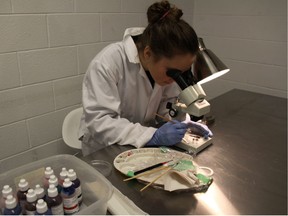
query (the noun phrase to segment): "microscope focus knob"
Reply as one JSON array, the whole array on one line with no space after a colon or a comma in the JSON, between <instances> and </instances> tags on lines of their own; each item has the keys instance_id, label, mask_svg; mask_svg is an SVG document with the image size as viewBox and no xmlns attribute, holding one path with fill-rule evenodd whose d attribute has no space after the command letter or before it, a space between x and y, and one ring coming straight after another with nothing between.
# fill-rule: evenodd
<instances>
[{"instance_id":1,"label":"microscope focus knob","mask_svg":"<svg viewBox=\"0 0 288 216\"><path fill-rule=\"evenodd\" d=\"M172 107L172 103L171 102L167 102L166 107L168 110L169 108L169 115L172 117L176 117L178 113L178 111Z\"/></svg>"},{"instance_id":2,"label":"microscope focus knob","mask_svg":"<svg viewBox=\"0 0 288 216\"><path fill-rule=\"evenodd\" d=\"M171 109L172 107L172 103L171 102L167 102L166 107L167 109Z\"/></svg>"}]
</instances>

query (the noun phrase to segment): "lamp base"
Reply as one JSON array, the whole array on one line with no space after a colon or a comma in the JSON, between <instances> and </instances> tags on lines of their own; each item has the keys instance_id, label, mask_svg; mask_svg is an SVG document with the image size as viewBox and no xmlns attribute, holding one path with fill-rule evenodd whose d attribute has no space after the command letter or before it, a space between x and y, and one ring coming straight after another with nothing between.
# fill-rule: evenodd
<instances>
[{"instance_id":1,"label":"lamp base","mask_svg":"<svg viewBox=\"0 0 288 216\"><path fill-rule=\"evenodd\" d=\"M195 154L199 153L201 151L207 147L212 144L212 138L208 137L208 139L206 139L197 135L192 134L187 132L181 142L175 145L175 146L190 152L192 152Z\"/></svg>"}]
</instances>

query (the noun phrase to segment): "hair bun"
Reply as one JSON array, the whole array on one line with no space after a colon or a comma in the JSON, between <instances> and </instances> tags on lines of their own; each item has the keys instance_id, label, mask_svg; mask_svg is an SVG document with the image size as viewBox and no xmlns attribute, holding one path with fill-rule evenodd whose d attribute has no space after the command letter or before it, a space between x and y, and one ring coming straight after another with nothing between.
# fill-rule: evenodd
<instances>
[{"instance_id":1,"label":"hair bun","mask_svg":"<svg viewBox=\"0 0 288 216\"><path fill-rule=\"evenodd\" d=\"M147 13L148 22L149 24L153 24L161 20L165 20L167 19L175 21L179 21L183 14L182 10L173 5L171 8L171 4L168 1L164 0L166 1L157 2L153 4L148 8Z\"/></svg>"}]
</instances>

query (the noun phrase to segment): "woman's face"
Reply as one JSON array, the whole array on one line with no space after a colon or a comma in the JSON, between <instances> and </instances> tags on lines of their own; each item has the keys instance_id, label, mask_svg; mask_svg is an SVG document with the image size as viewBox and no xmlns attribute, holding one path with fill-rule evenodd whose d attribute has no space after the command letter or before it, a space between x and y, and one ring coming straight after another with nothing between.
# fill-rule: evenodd
<instances>
[{"instance_id":1,"label":"woman's face","mask_svg":"<svg viewBox=\"0 0 288 216\"><path fill-rule=\"evenodd\" d=\"M173 83L174 81L172 78L166 75L167 70L171 69L175 69L179 70L183 72L188 70L191 66L195 60L196 56L189 53L185 54L181 54L177 55L171 58L167 58L163 57L156 61L152 53L150 57L151 58L146 59L146 65L143 65L145 69L149 71L154 80L158 85L162 86Z\"/></svg>"}]
</instances>

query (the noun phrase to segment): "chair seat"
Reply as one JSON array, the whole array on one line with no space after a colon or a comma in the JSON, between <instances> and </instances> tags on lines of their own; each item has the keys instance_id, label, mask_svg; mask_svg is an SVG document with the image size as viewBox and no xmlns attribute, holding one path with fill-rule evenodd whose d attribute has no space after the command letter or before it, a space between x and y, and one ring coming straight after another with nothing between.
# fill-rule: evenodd
<instances>
[{"instance_id":1,"label":"chair seat","mask_svg":"<svg viewBox=\"0 0 288 216\"><path fill-rule=\"evenodd\" d=\"M63 122L62 129L62 136L65 143L69 146L76 149L81 149L81 142L78 138L78 132L80 124L81 116L82 116L83 108L81 107L74 110L73 110L67 114Z\"/></svg>"}]
</instances>

